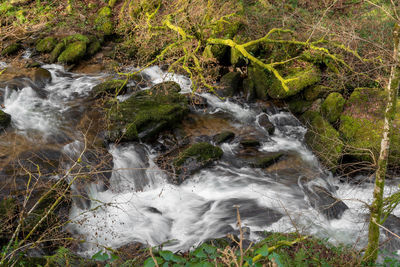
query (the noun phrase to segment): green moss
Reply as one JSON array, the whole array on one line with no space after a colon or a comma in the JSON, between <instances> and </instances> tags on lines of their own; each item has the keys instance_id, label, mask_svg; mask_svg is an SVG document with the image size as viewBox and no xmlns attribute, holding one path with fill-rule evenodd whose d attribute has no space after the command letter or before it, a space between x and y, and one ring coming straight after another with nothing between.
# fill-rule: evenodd
<instances>
[{"instance_id":1,"label":"green moss","mask_svg":"<svg viewBox=\"0 0 400 267\"><path fill-rule=\"evenodd\" d=\"M86 50L86 43L81 41L80 41L69 44L66 48L60 55L57 60L62 63L75 63L81 59L85 54Z\"/></svg>"},{"instance_id":2,"label":"green moss","mask_svg":"<svg viewBox=\"0 0 400 267\"><path fill-rule=\"evenodd\" d=\"M75 34L68 36L63 39L62 41L66 46L72 43L77 42L84 42L85 44L89 44L90 42L90 40L88 36L80 34Z\"/></svg>"},{"instance_id":3,"label":"green moss","mask_svg":"<svg viewBox=\"0 0 400 267\"><path fill-rule=\"evenodd\" d=\"M284 89L281 83L278 79L271 75L271 81L270 86L266 87L267 92L269 96L275 99L284 99L290 96L297 94L307 87L313 85L317 83L321 80L321 74L320 70L316 67L308 64L308 67L290 67L284 71L281 71L289 74L284 76L284 79L287 80L286 85L288 88L288 92Z\"/></svg>"},{"instance_id":4,"label":"green moss","mask_svg":"<svg viewBox=\"0 0 400 267\"><path fill-rule=\"evenodd\" d=\"M39 52L44 53L48 53L52 51L55 47L57 43L56 39L53 37L47 37L38 41L38 42L36 45L36 50Z\"/></svg>"},{"instance_id":5,"label":"green moss","mask_svg":"<svg viewBox=\"0 0 400 267\"><path fill-rule=\"evenodd\" d=\"M386 95L385 91L375 88L357 88L351 95L347 102L343 113L340 118L340 125L339 129L347 146L346 152L354 159L358 161L365 161L373 163L374 161L370 153L370 151L374 154L375 158L378 158L379 153L384 121L384 114L386 102Z\"/></svg>"},{"instance_id":6,"label":"green moss","mask_svg":"<svg viewBox=\"0 0 400 267\"><path fill-rule=\"evenodd\" d=\"M251 101L255 99L256 98L255 85L253 80L249 78L247 78L243 80L243 95L247 101Z\"/></svg>"},{"instance_id":7,"label":"green moss","mask_svg":"<svg viewBox=\"0 0 400 267\"><path fill-rule=\"evenodd\" d=\"M10 115L6 113L1 110L0 111L0 130L3 129L7 128L10 124L11 122L11 117Z\"/></svg>"},{"instance_id":8,"label":"green moss","mask_svg":"<svg viewBox=\"0 0 400 267\"><path fill-rule=\"evenodd\" d=\"M216 144L220 144L228 141L233 139L235 136L235 134L233 132L229 131L225 131L220 133L215 136L214 137L214 141Z\"/></svg>"},{"instance_id":9,"label":"green moss","mask_svg":"<svg viewBox=\"0 0 400 267\"><path fill-rule=\"evenodd\" d=\"M253 167L258 168L266 168L270 166L280 160L284 154L282 153L277 153L275 154L266 156L258 158L255 161L252 165Z\"/></svg>"},{"instance_id":10,"label":"green moss","mask_svg":"<svg viewBox=\"0 0 400 267\"><path fill-rule=\"evenodd\" d=\"M329 122L324 119L318 112L312 111L308 111L303 114L302 120L310 127L305 136L305 141L310 147L317 155L325 166L333 170L334 170L338 163L342 155L343 148L343 144L340 138L339 132L334 129Z\"/></svg>"},{"instance_id":11,"label":"green moss","mask_svg":"<svg viewBox=\"0 0 400 267\"><path fill-rule=\"evenodd\" d=\"M260 142L258 140L254 139L243 139L245 140L241 140L240 143L243 147L256 147L260 146Z\"/></svg>"},{"instance_id":12,"label":"green moss","mask_svg":"<svg viewBox=\"0 0 400 267\"><path fill-rule=\"evenodd\" d=\"M86 54L89 56L92 56L96 54L101 48L101 46L100 42L96 39L91 42L90 43L87 49L87 50Z\"/></svg>"},{"instance_id":13,"label":"green moss","mask_svg":"<svg viewBox=\"0 0 400 267\"><path fill-rule=\"evenodd\" d=\"M110 35L114 33L114 26L112 20L112 11L110 7L107 6L100 9L97 16L95 20L95 26L96 30L101 32L106 35Z\"/></svg>"},{"instance_id":14,"label":"green moss","mask_svg":"<svg viewBox=\"0 0 400 267\"><path fill-rule=\"evenodd\" d=\"M342 112L343 112L344 106L346 101L345 100L341 94L336 92L328 95L328 96L322 104L321 107L321 112L324 117L331 123L335 123L339 118Z\"/></svg>"},{"instance_id":15,"label":"green moss","mask_svg":"<svg viewBox=\"0 0 400 267\"><path fill-rule=\"evenodd\" d=\"M7 47L3 49L0 55L3 56L9 56L15 54L22 48L21 44L17 43L14 43L7 46Z\"/></svg>"},{"instance_id":16,"label":"green moss","mask_svg":"<svg viewBox=\"0 0 400 267\"><path fill-rule=\"evenodd\" d=\"M313 102L300 99L296 99L294 100L290 100L288 104L289 109L292 113L297 114L301 114L307 111L311 106Z\"/></svg>"},{"instance_id":17,"label":"green moss","mask_svg":"<svg viewBox=\"0 0 400 267\"><path fill-rule=\"evenodd\" d=\"M94 96L97 96L105 94L111 94L115 95L117 93L122 93L125 91L126 87L126 81L124 80L110 80L105 82L104 82L93 87L92 92Z\"/></svg>"},{"instance_id":18,"label":"green moss","mask_svg":"<svg viewBox=\"0 0 400 267\"><path fill-rule=\"evenodd\" d=\"M248 79L250 80L248 84L249 86L253 86L256 98L261 99L267 99L267 88L269 87L271 78L270 74L265 71L262 69L256 66L252 65L248 67ZM249 90L251 93L250 89L249 87Z\"/></svg>"},{"instance_id":19,"label":"green moss","mask_svg":"<svg viewBox=\"0 0 400 267\"><path fill-rule=\"evenodd\" d=\"M127 137L136 135L130 134L133 129L132 123L136 126L137 136L140 139L150 139L154 138L163 130L167 128L171 128L182 120L187 113L188 109L187 99L179 93L180 89L179 85L173 82L168 82L159 84L148 90L139 91L123 102L113 105L110 110L109 115L110 125L109 138L112 142L122 138L128 131L128 135L123 138L128 142Z\"/></svg>"},{"instance_id":20,"label":"green moss","mask_svg":"<svg viewBox=\"0 0 400 267\"><path fill-rule=\"evenodd\" d=\"M222 96L227 97L231 97L238 93L238 90L240 86L241 82L241 74L238 72L230 72L226 74L220 79L220 84L222 88L221 90Z\"/></svg>"},{"instance_id":21,"label":"green moss","mask_svg":"<svg viewBox=\"0 0 400 267\"><path fill-rule=\"evenodd\" d=\"M203 143L198 143L191 146L180 154L176 160L175 159L174 164L177 168L183 165L187 159L192 158L199 162L204 163L216 160L222 157L223 153L222 149L218 147L212 145L208 143L202 142Z\"/></svg>"},{"instance_id":22,"label":"green moss","mask_svg":"<svg viewBox=\"0 0 400 267\"><path fill-rule=\"evenodd\" d=\"M333 92L341 92L342 90L340 89L329 87L322 85L314 85L316 86L311 86L306 88L303 93L305 100L310 101L312 101L318 98L324 98L328 95Z\"/></svg>"},{"instance_id":23,"label":"green moss","mask_svg":"<svg viewBox=\"0 0 400 267\"><path fill-rule=\"evenodd\" d=\"M62 42L61 42L57 44L52 51L50 55L50 57L49 59L51 63L55 63L57 60L60 54L64 51L65 47L65 44Z\"/></svg>"}]
</instances>

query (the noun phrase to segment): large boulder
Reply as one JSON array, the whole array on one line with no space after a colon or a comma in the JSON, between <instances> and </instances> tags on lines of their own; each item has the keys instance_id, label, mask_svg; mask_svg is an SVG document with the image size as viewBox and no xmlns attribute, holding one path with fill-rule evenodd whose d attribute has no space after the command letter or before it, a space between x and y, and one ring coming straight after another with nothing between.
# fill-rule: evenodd
<instances>
[{"instance_id":1,"label":"large boulder","mask_svg":"<svg viewBox=\"0 0 400 267\"><path fill-rule=\"evenodd\" d=\"M112 20L112 12L111 7L107 6L100 9L95 20L95 26L96 30L97 30L105 35L110 35L114 33L114 26Z\"/></svg>"},{"instance_id":2,"label":"large boulder","mask_svg":"<svg viewBox=\"0 0 400 267\"><path fill-rule=\"evenodd\" d=\"M343 110L345 104L345 100L341 94L336 92L328 95L328 96L324 101L321 106L321 111L323 116L331 123L335 123L339 118Z\"/></svg>"},{"instance_id":3,"label":"large boulder","mask_svg":"<svg viewBox=\"0 0 400 267\"><path fill-rule=\"evenodd\" d=\"M339 132L334 129L329 122L322 117L318 112L312 111L308 111L303 114L302 119L309 129L305 136L305 140L307 144L320 159L325 166L333 171L335 169L342 155L343 148L343 144L339 137L340 137Z\"/></svg>"},{"instance_id":4,"label":"large boulder","mask_svg":"<svg viewBox=\"0 0 400 267\"><path fill-rule=\"evenodd\" d=\"M113 104L109 112L109 117L110 125L108 139L113 142L120 140L123 141L132 141L140 139L148 140L157 137L159 133L165 129L170 129L180 122L188 112L188 107L187 98L179 93L180 87L176 82L165 82L154 86L150 89L141 91L134 94L124 102Z\"/></svg>"},{"instance_id":5,"label":"large boulder","mask_svg":"<svg viewBox=\"0 0 400 267\"><path fill-rule=\"evenodd\" d=\"M226 97L231 97L238 93L238 90L241 85L241 74L238 72L230 72L221 77L220 82L221 88L222 89L218 90L219 95Z\"/></svg>"},{"instance_id":6,"label":"large boulder","mask_svg":"<svg viewBox=\"0 0 400 267\"><path fill-rule=\"evenodd\" d=\"M378 159L383 131L385 110L387 101L387 94L384 90L376 88L356 88L345 105L344 111L340 118L340 125L339 129L346 144L346 153L350 158L350 160L374 163L374 158ZM400 159L400 114L398 111L395 115L394 125L389 159L389 165L393 165Z\"/></svg>"}]
</instances>

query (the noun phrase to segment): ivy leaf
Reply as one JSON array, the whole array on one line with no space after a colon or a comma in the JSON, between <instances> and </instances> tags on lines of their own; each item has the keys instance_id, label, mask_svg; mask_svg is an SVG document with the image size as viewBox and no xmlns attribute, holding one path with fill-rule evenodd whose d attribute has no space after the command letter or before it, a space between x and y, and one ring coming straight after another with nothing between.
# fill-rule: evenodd
<instances>
[{"instance_id":1,"label":"ivy leaf","mask_svg":"<svg viewBox=\"0 0 400 267\"><path fill-rule=\"evenodd\" d=\"M259 254L265 257L269 255L268 247L265 243L265 245L258 249L257 249L255 253L258 254Z\"/></svg>"},{"instance_id":2,"label":"ivy leaf","mask_svg":"<svg viewBox=\"0 0 400 267\"><path fill-rule=\"evenodd\" d=\"M151 257L147 259L144 263L143 267L155 267L156 265L153 259L153 257L152 259ZM157 264L160 265L164 263L164 260L163 259L159 257L155 257Z\"/></svg>"},{"instance_id":3,"label":"ivy leaf","mask_svg":"<svg viewBox=\"0 0 400 267\"><path fill-rule=\"evenodd\" d=\"M105 261L109 259L109 255L106 253L101 252L103 251L98 251L97 253L92 256L92 260L101 261L101 262Z\"/></svg>"},{"instance_id":4,"label":"ivy leaf","mask_svg":"<svg viewBox=\"0 0 400 267\"><path fill-rule=\"evenodd\" d=\"M159 253L161 257L167 261L170 261L174 254L170 251L160 251Z\"/></svg>"},{"instance_id":5,"label":"ivy leaf","mask_svg":"<svg viewBox=\"0 0 400 267\"><path fill-rule=\"evenodd\" d=\"M269 259L274 261L275 262L277 266L282 267L286 267L281 263L281 259L280 255L274 252L268 256Z\"/></svg>"},{"instance_id":6,"label":"ivy leaf","mask_svg":"<svg viewBox=\"0 0 400 267\"><path fill-rule=\"evenodd\" d=\"M203 249L204 248L201 247L197 248L194 252L193 250L193 255L198 258L207 258L207 256L203 250Z\"/></svg>"}]
</instances>

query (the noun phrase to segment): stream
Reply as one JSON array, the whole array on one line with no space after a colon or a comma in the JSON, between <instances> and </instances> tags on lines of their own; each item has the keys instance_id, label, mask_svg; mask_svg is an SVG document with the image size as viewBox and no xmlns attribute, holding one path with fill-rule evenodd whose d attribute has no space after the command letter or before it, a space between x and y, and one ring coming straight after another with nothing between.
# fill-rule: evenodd
<instances>
[{"instance_id":1,"label":"stream","mask_svg":"<svg viewBox=\"0 0 400 267\"><path fill-rule=\"evenodd\" d=\"M112 156L112 172L108 182L101 181L87 182L79 191L87 196L87 201L74 200L68 216L73 221L64 228L75 236L87 240L80 247L81 254L89 256L101 250L103 246L115 248L136 242L154 246L163 244L164 248L173 251L186 251L207 240L238 233L237 218L237 208L240 212L242 227L246 227L246 239L253 241L261 240L267 231L289 232L298 231L303 234L311 234L335 244L340 243L360 248L366 245L368 226L368 212L364 203L371 203L373 183L352 184L341 181L320 165L317 158L307 147L303 141L306 129L291 113L282 108L271 107L263 110L257 106L230 100L222 100L213 95L204 93L200 95L207 101L208 108L192 110L196 127L187 126L198 139L206 133L215 133L228 129L242 136L253 136L261 140L259 153L282 152L286 155L284 159L265 169L250 167L242 164L240 142L236 139L220 146L224 153L222 159L196 173L179 185L169 183L167 176L155 163L159 153L155 146L144 143L107 144L107 150ZM29 86L17 91L4 88L4 111L12 116L12 131L33 145L39 143L50 145L68 158L76 158L82 151L84 144L83 135L77 128L87 107L87 102L91 89L105 78L105 74L92 75L71 73L58 65L43 65L51 73L52 81L44 86L44 98ZM313 192L317 188L323 188L342 201L348 208L340 211L338 216L329 217L314 205ZM150 86L165 81L174 81L181 85L182 93L190 93L191 81L184 76L166 73L156 66L143 71ZM269 136L259 123L258 118L264 112L275 127L275 133ZM397 190L398 181L389 181L384 194L389 194ZM68 168L72 162L64 162L64 168ZM391 231L400 233L399 225ZM398 207L392 214L400 216ZM128 96L119 96L121 102ZM0 62L0 67L6 67L5 63ZM400 250L399 243L393 249Z\"/></svg>"}]
</instances>

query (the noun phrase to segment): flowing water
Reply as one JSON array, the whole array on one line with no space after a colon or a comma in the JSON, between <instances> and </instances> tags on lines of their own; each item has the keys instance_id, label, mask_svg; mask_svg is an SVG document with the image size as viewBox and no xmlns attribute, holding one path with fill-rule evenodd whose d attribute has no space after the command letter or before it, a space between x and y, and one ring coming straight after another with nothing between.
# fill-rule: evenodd
<instances>
[{"instance_id":1,"label":"flowing water","mask_svg":"<svg viewBox=\"0 0 400 267\"><path fill-rule=\"evenodd\" d=\"M74 204L70 211L70 218L73 222L65 228L73 234L86 240L81 249L82 254L91 255L105 246L115 248L134 242L155 245L164 244L165 248L175 251L188 250L206 240L237 232L236 213L238 208L242 219L242 225L249 228L247 239L254 241L261 239L265 231L291 232L298 231L327 239L331 242L353 245L359 248L366 244L367 220L368 214L364 203L370 202L372 194L372 183L357 185L341 182L320 166L316 156L305 146L303 139L307 129L288 111L271 108L265 112L276 128L274 135L269 137L260 126L257 118L263 112L256 108L227 100L223 101L211 94L202 94L209 106L207 110L199 111L198 116L211 116L228 118L229 126L239 132L249 130L259 136L266 136L263 140L259 152L285 152L289 157L266 171L258 168L243 167L237 160L240 150L238 140L221 145L225 155L219 162L193 175L180 185L170 184L165 173L156 166L155 161L158 152L151 145L140 143L109 145L108 150L113 159L113 171L106 187L93 182L85 185L85 192L91 200L84 205ZM44 65L52 74L52 82L45 86L46 97L41 97L30 86L16 92L5 88L4 111L12 115L12 126L17 133L34 142L38 140L62 144L62 152L72 158L81 152L83 145L82 135L75 130L80 114L85 111L85 101L94 85L98 84L105 75L83 75L70 73L57 65ZM349 207L339 219L329 219L311 205L304 188L316 185L324 188L340 199ZM184 93L190 92L190 80L183 76L163 73L157 66L144 70L145 75L150 81L149 85L168 80L176 81L180 84ZM386 187L387 195L396 189L395 183ZM301 177L314 177L311 181L302 184ZM393 214L400 216L398 208ZM6 65L0 62L0 68Z\"/></svg>"}]
</instances>

